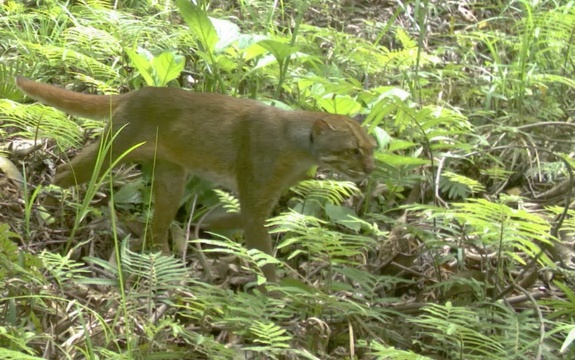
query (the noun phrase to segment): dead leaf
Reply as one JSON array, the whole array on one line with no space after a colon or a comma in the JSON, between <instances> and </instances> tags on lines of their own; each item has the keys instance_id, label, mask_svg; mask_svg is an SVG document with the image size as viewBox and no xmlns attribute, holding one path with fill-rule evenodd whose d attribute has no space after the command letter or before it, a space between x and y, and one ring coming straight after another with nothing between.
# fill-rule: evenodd
<instances>
[{"instance_id":1,"label":"dead leaf","mask_svg":"<svg viewBox=\"0 0 575 360\"><path fill-rule=\"evenodd\" d=\"M0 157L0 170L6 174L7 178L14 180L15 183L20 187L23 181L23 177L22 175L14 163L5 157L1 156Z\"/></svg>"}]
</instances>

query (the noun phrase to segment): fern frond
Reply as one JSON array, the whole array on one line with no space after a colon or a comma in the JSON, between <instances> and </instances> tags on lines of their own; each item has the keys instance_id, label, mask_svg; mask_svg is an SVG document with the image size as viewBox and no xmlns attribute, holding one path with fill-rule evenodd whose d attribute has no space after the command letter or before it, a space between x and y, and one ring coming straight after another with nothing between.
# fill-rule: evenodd
<instances>
[{"instance_id":1,"label":"fern frond","mask_svg":"<svg viewBox=\"0 0 575 360\"><path fill-rule=\"evenodd\" d=\"M380 66L390 67L394 67L398 69L407 69L413 66L418 62L420 66L425 66L431 64L436 64L440 62L439 58L435 55L429 54L424 51L420 51L418 56L417 42L409 37L409 36L403 29L399 28L396 31L396 38L400 41L403 46L401 49L385 52L383 58L379 61Z\"/></svg>"},{"instance_id":2,"label":"fern frond","mask_svg":"<svg viewBox=\"0 0 575 360\"><path fill-rule=\"evenodd\" d=\"M164 292L178 288L181 281L187 277L188 271L183 263L179 260L171 256L166 256L159 253L138 253L130 251L126 246L122 246L122 270L128 274L133 275L138 277L138 289L153 293Z\"/></svg>"},{"instance_id":3,"label":"fern frond","mask_svg":"<svg viewBox=\"0 0 575 360\"><path fill-rule=\"evenodd\" d=\"M116 86L104 81L98 80L88 75L83 74L79 73L75 73L75 77L79 80L84 84L92 85L91 86L98 91L97 92L102 94L109 95L118 94L118 90L117 86ZM110 81L117 81L115 78ZM101 123L101 121L98 122Z\"/></svg>"},{"instance_id":4,"label":"fern frond","mask_svg":"<svg viewBox=\"0 0 575 360\"><path fill-rule=\"evenodd\" d=\"M292 337L288 335L286 330L271 322L267 323L259 321L255 321L253 325L250 327L250 331L255 337L253 341L261 344L264 346L253 346L245 348L246 350L259 351L270 351L289 348L289 342L291 341Z\"/></svg>"},{"instance_id":5,"label":"fern frond","mask_svg":"<svg viewBox=\"0 0 575 360\"><path fill-rule=\"evenodd\" d=\"M381 299L381 289L392 289L401 284L415 284L414 280L391 276L379 275L373 274L367 271L347 266L333 266L334 273L341 275L345 278L345 283L343 280L339 285L334 283L334 288L359 293L368 301L380 302L381 301L392 303L398 300L387 296L385 300ZM350 287L346 288L346 283Z\"/></svg>"},{"instance_id":6,"label":"fern frond","mask_svg":"<svg viewBox=\"0 0 575 360\"><path fill-rule=\"evenodd\" d=\"M564 45L572 39L572 34L575 29L575 8L566 4L560 7L551 9L547 11L540 11L543 9L538 9L532 12L531 16L527 16L523 17L517 22L516 29L520 36L531 35L536 35L537 45L544 51L548 52L550 47L556 51L561 52Z\"/></svg>"},{"instance_id":7,"label":"fern frond","mask_svg":"<svg viewBox=\"0 0 575 360\"><path fill-rule=\"evenodd\" d=\"M154 44L152 49L165 50L172 50L177 48L182 44L180 36L188 32L185 27L175 25L174 23L160 17L138 17L132 14L125 12L100 8L80 7L76 13L78 22L84 26L96 28L106 32L120 43L123 48L133 48L135 44L148 47L148 44Z\"/></svg>"},{"instance_id":8,"label":"fern frond","mask_svg":"<svg viewBox=\"0 0 575 360\"><path fill-rule=\"evenodd\" d=\"M52 66L62 66L62 64L74 64L75 67L83 69L91 74L93 77L105 79L113 78L117 76L117 72L114 68L95 59L89 55L84 54L66 47L53 45L29 43L24 43L23 46L41 56L45 57Z\"/></svg>"},{"instance_id":9,"label":"fern frond","mask_svg":"<svg viewBox=\"0 0 575 360\"><path fill-rule=\"evenodd\" d=\"M346 199L357 193L359 191L357 187L353 182L347 181L321 180L305 180L292 187L293 191L300 196L312 199L316 199L322 203L327 202L335 205L339 205Z\"/></svg>"},{"instance_id":10,"label":"fern frond","mask_svg":"<svg viewBox=\"0 0 575 360\"><path fill-rule=\"evenodd\" d=\"M276 217L274 217L268 220L267 225L277 227L270 231L277 232L292 232L299 235L305 235L312 228L317 228L323 225L327 224L327 222L312 216L305 215L294 211L288 211Z\"/></svg>"},{"instance_id":11,"label":"fern frond","mask_svg":"<svg viewBox=\"0 0 575 360\"><path fill-rule=\"evenodd\" d=\"M59 254L44 251L38 256L43 262L45 267L59 284L64 284L68 281L73 281L85 279L89 276L90 272L84 268L84 264L71 259L69 256L63 256Z\"/></svg>"},{"instance_id":12,"label":"fern frond","mask_svg":"<svg viewBox=\"0 0 575 360\"><path fill-rule=\"evenodd\" d=\"M393 347L376 341L372 342L367 342L363 340L358 340L359 347L368 349L369 353L374 359L379 360L433 360L432 358L417 354L413 352L405 350L400 350Z\"/></svg>"},{"instance_id":13,"label":"fern frond","mask_svg":"<svg viewBox=\"0 0 575 360\"><path fill-rule=\"evenodd\" d=\"M396 31L396 37L400 42L403 47L403 48L408 49L416 48L417 46L417 42L409 36L409 35L403 28L399 27L398 27Z\"/></svg>"},{"instance_id":14,"label":"fern frond","mask_svg":"<svg viewBox=\"0 0 575 360\"><path fill-rule=\"evenodd\" d=\"M21 136L27 139L52 138L56 140L58 144L64 148L78 145L81 140L81 129L77 124L69 120L65 114L53 108L39 104L27 105L23 105L4 99L0 99L0 120L2 120L1 127L15 127L20 130L10 133L14 136Z\"/></svg>"},{"instance_id":15,"label":"fern frond","mask_svg":"<svg viewBox=\"0 0 575 360\"><path fill-rule=\"evenodd\" d=\"M214 189L214 191L223 207L229 212L235 213L239 213L240 211L240 204L239 199L227 192L219 189Z\"/></svg>"},{"instance_id":16,"label":"fern frond","mask_svg":"<svg viewBox=\"0 0 575 360\"><path fill-rule=\"evenodd\" d=\"M122 52L122 47L118 39L107 31L89 26L82 26L80 25L66 29L64 34L67 48L78 49L82 49L91 53L95 57L102 58L120 56Z\"/></svg>"},{"instance_id":17,"label":"fern frond","mask_svg":"<svg viewBox=\"0 0 575 360\"><path fill-rule=\"evenodd\" d=\"M447 220L455 219L464 226L468 227L468 234L482 242L486 246L495 247L502 246L502 250L520 263L525 262L516 254L517 249L530 256L534 256L540 252L539 243L549 244L555 240L550 234L550 224L540 216L521 210L513 209L502 203L496 203L483 199L470 199L466 203L453 203L451 209L433 211L429 214L434 218L443 217ZM551 266L552 261L544 254L540 261Z\"/></svg>"},{"instance_id":18,"label":"fern frond","mask_svg":"<svg viewBox=\"0 0 575 360\"><path fill-rule=\"evenodd\" d=\"M28 63L14 60L9 62L0 62L0 98L4 98L16 101L22 100L24 97L23 93L17 88L14 79L16 75L22 74L26 74L32 72L28 68Z\"/></svg>"},{"instance_id":19,"label":"fern frond","mask_svg":"<svg viewBox=\"0 0 575 360\"><path fill-rule=\"evenodd\" d=\"M221 236L222 240L204 239L193 240L192 242L200 243L210 245L211 248L202 250L205 252L230 254L237 257L248 263L248 264L255 265L255 270L269 264L281 264L281 262L272 256L264 253L256 249L248 249L244 246L236 242ZM261 272L259 270L256 274L258 277L258 281L263 280ZM249 266L252 270L254 266Z\"/></svg>"},{"instance_id":20,"label":"fern frond","mask_svg":"<svg viewBox=\"0 0 575 360\"><path fill-rule=\"evenodd\" d=\"M90 8L101 9L106 9L110 10L114 7L115 1L113 0L81 0L81 2Z\"/></svg>"},{"instance_id":21,"label":"fern frond","mask_svg":"<svg viewBox=\"0 0 575 360\"><path fill-rule=\"evenodd\" d=\"M528 312L517 313L514 309L500 303L493 303L479 304L473 307L454 306L449 302L444 305L436 304L430 304L423 309L426 314L407 320L422 328L425 335L435 340L431 343L422 341L416 341L427 349L444 353L450 358L464 358L469 360L492 359L530 359L534 353L538 351L539 343L532 339L538 336L541 324ZM544 347L542 353L544 358L555 358L552 348ZM558 342L548 338L548 342Z\"/></svg>"},{"instance_id":22,"label":"fern frond","mask_svg":"<svg viewBox=\"0 0 575 360\"><path fill-rule=\"evenodd\" d=\"M278 246L280 249L297 244L300 249L292 251L289 258L293 258L303 252L307 253L317 259L324 257L334 263L355 263L354 257L362 254L369 246L373 245L373 239L364 236L344 234L336 231L329 230L321 226L324 222L312 216L307 216L293 211L282 214L269 220L268 224L277 227L269 231L271 233L286 232L291 233Z\"/></svg>"},{"instance_id":23,"label":"fern frond","mask_svg":"<svg viewBox=\"0 0 575 360\"><path fill-rule=\"evenodd\" d=\"M549 315L550 319L559 318L563 316L572 317L575 312L575 291L566 283L568 280L564 282L556 280L554 283L565 295L566 299L562 299L558 298L556 299L542 300L542 304L552 307L553 311ZM571 271L571 276L574 276L573 271Z\"/></svg>"},{"instance_id":24,"label":"fern frond","mask_svg":"<svg viewBox=\"0 0 575 360\"><path fill-rule=\"evenodd\" d=\"M486 326L481 326L479 318L476 312L471 309L463 307L456 307L449 302L444 305L434 304L430 304L422 309L427 313L407 321L417 324L430 336L439 338L442 348L449 354L466 354L465 359L481 359L485 357L494 358L505 358L507 351L499 342L481 332Z\"/></svg>"},{"instance_id":25,"label":"fern frond","mask_svg":"<svg viewBox=\"0 0 575 360\"><path fill-rule=\"evenodd\" d=\"M461 198L467 198L471 194L480 192L485 191L485 187L482 184L475 180L452 172L447 171L442 174L440 181L440 187L441 191L447 193L450 199Z\"/></svg>"}]
</instances>

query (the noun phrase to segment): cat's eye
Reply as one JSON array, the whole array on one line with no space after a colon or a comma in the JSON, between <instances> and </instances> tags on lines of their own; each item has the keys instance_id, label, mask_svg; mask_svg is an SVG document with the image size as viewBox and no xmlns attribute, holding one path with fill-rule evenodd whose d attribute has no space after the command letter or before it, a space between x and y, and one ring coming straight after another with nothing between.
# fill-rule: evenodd
<instances>
[{"instance_id":1,"label":"cat's eye","mask_svg":"<svg viewBox=\"0 0 575 360\"><path fill-rule=\"evenodd\" d=\"M348 149L347 152L350 155L355 157L359 157L363 155L363 151L359 148L355 148L353 149Z\"/></svg>"}]
</instances>

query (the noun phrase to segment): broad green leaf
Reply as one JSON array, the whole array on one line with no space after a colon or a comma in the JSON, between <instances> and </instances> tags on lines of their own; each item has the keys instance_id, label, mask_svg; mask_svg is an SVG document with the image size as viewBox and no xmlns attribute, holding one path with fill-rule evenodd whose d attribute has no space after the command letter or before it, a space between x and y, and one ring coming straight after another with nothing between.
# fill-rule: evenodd
<instances>
[{"instance_id":1,"label":"broad green leaf","mask_svg":"<svg viewBox=\"0 0 575 360\"><path fill-rule=\"evenodd\" d=\"M145 56L130 49L126 49L126 53L127 53L130 59L132 64L140 73L140 74L144 79L147 85L154 86L155 82L153 78L153 72L152 68L151 63Z\"/></svg>"},{"instance_id":2,"label":"broad green leaf","mask_svg":"<svg viewBox=\"0 0 575 360\"><path fill-rule=\"evenodd\" d=\"M197 50L195 53L195 54L208 63L212 63L212 61L213 57L211 53L202 51L203 50Z\"/></svg>"},{"instance_id":3,"label":"broad green leaf","mask_svg":"<svg viewBox=\"0 0 575 360\"><path fill-rule=\"evenodd\" d=\"M117 204L139 204L143 203L143 199L142 195L141 190L144 187L143 180L140 179L139 181L130 182L122 186L119 190L114 193L114 202Z\"/></svg>"},{"instance_id":4,"label":"broad green leaf","mask_svg":"<svg viewBox=\"0 0 575 360\"><path fill-rule=\"evenodd\" d=\"M199 8L199 7L188 0L176 0L177 5L180 10L182 16L190 28L191 31L198 40L202 46L204 52L213 53L219 40L218 35L212 23L206 13Z\"/></svg>"},{"instance_id":5,"label":"broad green leaf","mask_svg":"<svg viewBox=\"0 0 575 360\"><path fill-rule=\"evenodd\" d=\"M318 104L326 111L330 113L336 114L347 115L357 114L361 109L361 105L359 103L349 96L337 96L334 98L331 96L318 99Z\"/></svg>"},{"instance_id":6,"label":"broad green leaf","mask_svg":"<svg viewBox=\"0 0 575 360\"><path fill-rule=\"evenodd\" d=\"M241 49L243 52L243 57L246 61L251 60L262 55L267 52L266 51L266 50L260 46L256 44L251 45L245 48Z\"/></svg>"},{"instance_id":7,"label":"broad green leaf","mask_svg":"<svg viewBox=\"0 0 575 360\"><path fill-rule=\"evenodd\" d=\"M379 95L378 100L380 100L388 98L397 98L402 101L406 101L410 96L410 93L400 88L389 86L382 86L376 88L371 91L375 92L380 94Z\"/></svg>"},{"instance_id":8,"label":"broad green leaf","mask_svg":"<svg viewBox=\"0 0 575 360\"><path fill-rule=\"evenodd\" d=\"M352 230L358 232L361 228L361 223L357 221L354 221L354 217L358 217L355 211L348 207L330 204L329 203L325 205L325 211L330 220L334 222L344 226Z\"/></svg>"},{"instance_id":9,"label":"broad green leaf","mask_svg":"<svg viewBox=\"0 0 575 360\"><path fill-rule=\"evenodd\" d=\"M304 203L299 203L295 205L294 204L293 210L304 215L318 217L320 217L322 213L322 204L316 200L312 201L308 201Z\"/></svg>"},{"instance_id":10,"label":"broad green leaf","mask_svg":"<svg viewBox=\"0 0 575 360\"><path fill-rule=\"evenodd\" d=\"M215 46L215 51L220 52L224 50L239 39L240 35L240 29L237 25L230 21L209 17L209 21L210 20L215 30L219 40Z\"/></svg>"},{"instance_id":11,"label":"broad green leaf","mask_svg":"<svg viewBox=\"0 0 575 360\"><path fill-rule=\"evenodd\" d=\"M260 69L272 64L277 64L277 59L272 55L265 55L258 60L255 66L254 66L248 71L244 77Z\"/></svg>"},{"instance_id":12,"label":"broad green leaf","mask_svg":"<svg viewBox=\"0 0 575 360\"><path fill-rule=\"evenodd\" d=\"M295 53L299 50L299 47L290 45L286 43L281 42L274 40L264 40L257 43L260 44L259 45L270 52L271 52L278 62L282 62L289 56Z\"/></svg>"},{"instance_id":13,"label":"broad green leaf","mask_svg":"<svg viewBox=\"0 0 575 360\"><path fill-rule=\"evenodd\" d=\"M394 166L417 165L424 165L429 164L429 160L411 157L397 155L393 154L383 153L377 153L375 156L378 161L383 162L389 165Z\"/></svg>"},{"instance_id":14,"label":"broad green leaf","mask_svg":"<svg viewBox=\"0 0 575 360\"><path fill-rule=\"evenodd\" d=\"M412 142L399 139L395 139L397 140L392 140L390 144L389 143L389 147L388 151L390 152L407 149L410 148L417 146L418 145Z\"/></svg>"},{"instance_id":15,"label":"broad green leaf","mask_svg":"<svg viewBox=\"0 0 575 360\"><path fill-rule=\"evenodd\" d=\"M249 60L262 55L267 51L256 43L267 38L263 35L251 34L240 34L238 38L237 45L238 51L243 53L243 57L245 60Z\"/></svg>"},{"instance_id":16,"label":"broad green leaf","mask_svg":"<svg viewBox=\"0 0 575 360\"><path fill-rule=\"evenodd\" d=\"M177 78L181 73L184 69L185 65L185 60L184 56L172 53L173 52L164 52L152 60L152 65L155 75L156 82L156 86L165 86L169 82Z\"/></svg>"},{"instance_id":17,"label":"broad green leaf","mask_svg":"<svg viewBox=\"0 0 575 360\"><path fill-rule=\"evenodd\" d=\"M314 294L318 292L318 289L308 285L304 282L295 278L291 278L287 277L282 279L280 283L283 289L290 288L289 290L295 292L300 292L306 294Z\"/></svg>"},{"instance_id":18,"label":"broad green leaf","mask_svg":"<svg viewBox=\"0 0 575 360\"><path fill-rule=\"evenodd\" d=\"M216 63L217 63L220 70L230 73L238 69L238 63L234 60L236 59L232 60L230 57L223 55L217 55L216 58Z\"/></svg>"},{"instance_id":19,"label":"broad green leaf","mask_svg":"<svg viewBox=\"0 0 575 360\"><path fill-rule=\"evenodd\" d=\"M383 148L389 145L392 141L393 140L389 133L380 127L375 127L371 132L375 137L379 146L379 149Z\"/></svg>"},{"instance_id":20,"label":"broad green leaf","mask_svg":"<svg viewBox=\"0 0 575 360\"><path fill-rule=\"evenodd\" d=\"M242 50L252 46L256 44L261 41L265 40L268 38L266 36L257 34L240 34L238 38L238 42L237 44L238 48Z\"/></svg>"},{"instance_id":21,"label":"broad green leaf","mask_svg":"<svg viewBox=\"0 0 575 360\"><path fill-rule=\"evenodd\" d=\"M305 77L298 80L298 86L300 90L309 90L311 94L321 96L321 94L325 94L327 92L321 78L313 76L314 77Z\"/></svg>"}]
</instances>

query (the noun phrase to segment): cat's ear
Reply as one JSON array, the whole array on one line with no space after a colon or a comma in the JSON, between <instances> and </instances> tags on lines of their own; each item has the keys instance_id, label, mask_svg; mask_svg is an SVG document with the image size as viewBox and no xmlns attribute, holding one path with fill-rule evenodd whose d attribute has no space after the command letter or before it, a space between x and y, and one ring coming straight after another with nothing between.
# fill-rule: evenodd
<instances>
[{"instance_id":1,"label":"cat's ear","mask_svg":"<svg viewBox=\"0 0 575 360\"><path fill-rule=\"evenodd\" d=\"M334 131L335 129L329 122L323 119L319 119L314 122L311 135L313 140L314 137L323 135L327 132Z\"/></svg>"},{"instance_id":2,"label":"cat's ear","mask_svg":"<svg viewBox=\"0 0 575 360\"><path fill-rule=\"evenodd\" d=\"M352 117L352 119L360 124L364 124L363 123L367 117L367 115L363 114L356 114L356 115Z\"/></svg>"}]
</instances>

